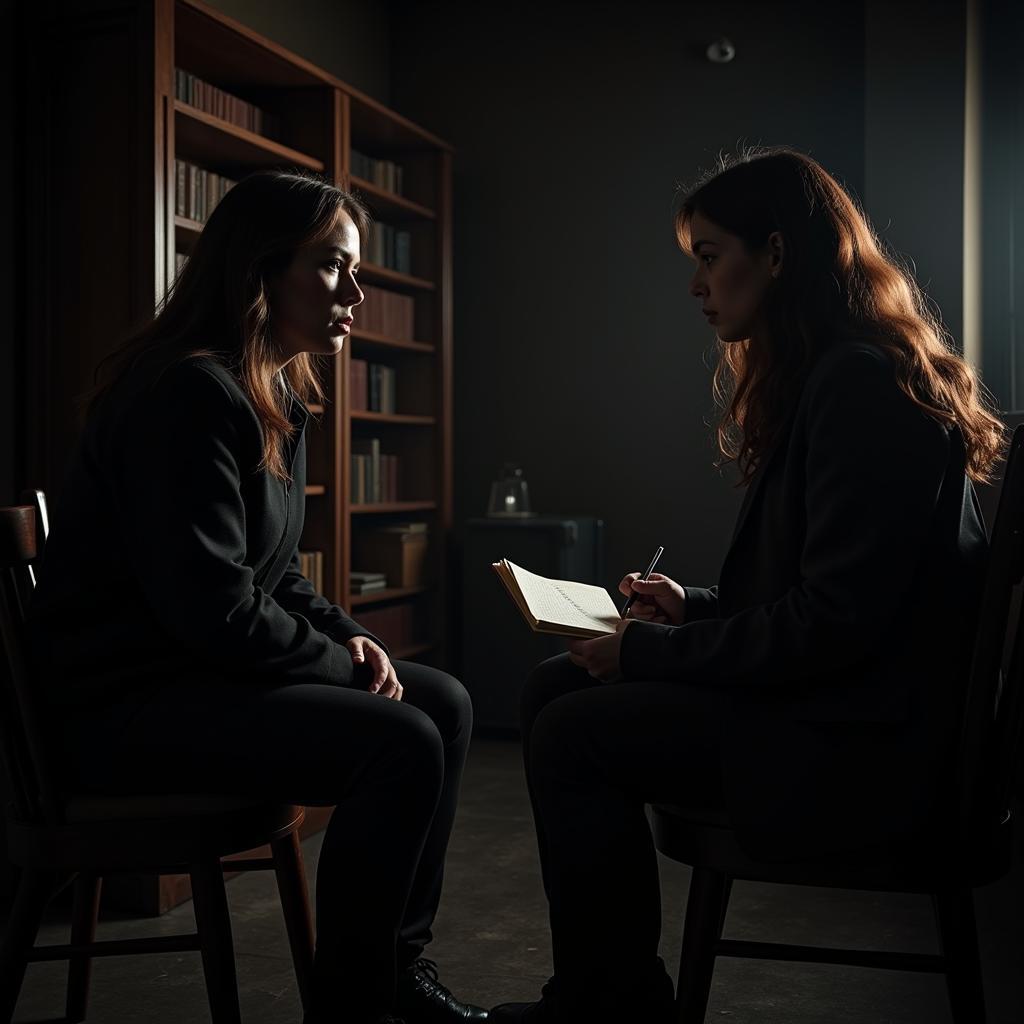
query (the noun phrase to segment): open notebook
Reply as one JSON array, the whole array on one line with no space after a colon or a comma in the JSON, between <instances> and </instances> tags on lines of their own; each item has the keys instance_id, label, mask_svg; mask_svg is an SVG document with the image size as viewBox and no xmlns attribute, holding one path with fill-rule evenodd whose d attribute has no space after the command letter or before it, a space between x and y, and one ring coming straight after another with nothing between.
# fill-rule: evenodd
<instances>
[{"instance_id":1,"label":"open notebook","mask_svg":"<svg viewBox=\"0 0 1024 1024\"><path fill-rule=\"evenodd\" d=\"M575 582L549 579L532 573L504 559L492 565L528 624L536 632L574 637L595 637L614 633L621 620L619 613L607 591L598 586Z\"/></svg>"}]
</instances>

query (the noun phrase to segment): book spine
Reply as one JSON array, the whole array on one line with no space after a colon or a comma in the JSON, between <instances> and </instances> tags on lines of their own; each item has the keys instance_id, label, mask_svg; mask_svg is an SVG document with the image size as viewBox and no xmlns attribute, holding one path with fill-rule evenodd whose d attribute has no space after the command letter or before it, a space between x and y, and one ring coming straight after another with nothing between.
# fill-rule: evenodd
<instances>
[{"instance_id":1,"label":"book spine","mask_svg":"<svg viewBox=\"0 0 1024 1024\"><path fill-rule=\"evenodd\" d=\"M364 411L366 407L366 396L362 378L365 367L365 360L352 358L349 365L349 403L351 411Z\"/></svg>"},{"instance_id":2,"label":"book spine","mask_svg":"<svg viewBox=\"0 0 1024 1024\"><path fill-rule=\"evenodd\" d=\"M395 254L395 269L403 273L411 274L411 236L409 232L404 230L394 232Z\"/></svg>"}]
</instances>

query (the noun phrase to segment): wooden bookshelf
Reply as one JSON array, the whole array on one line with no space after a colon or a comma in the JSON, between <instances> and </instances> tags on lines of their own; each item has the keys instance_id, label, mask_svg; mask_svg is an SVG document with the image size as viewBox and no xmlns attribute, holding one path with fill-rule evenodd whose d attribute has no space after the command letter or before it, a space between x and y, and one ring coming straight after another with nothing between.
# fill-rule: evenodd
<instances>
[{"instance_id":1,"label":"wooden bookshelf","mask_svg":"<svg viewBox=\"0 0 1024 1024\"><path fill-rule=\"evenodd\" d=\"M62 5L37 5L23 18L27 108L28 209L45 211L25 240L27 295L26 475L54 496L78 433L76 397L88 388L95 364L157 307L204 227L176 205L176 159L236 181L254 169L304 167L356 192L380 223L408 234L408 273L364 257L359 280L413 303L412 331L372 330L356 308L354 329L341 355L325 366L324 402L310 405L306 521L300 549L323 552L324 594L353 613L383 602L409 602L416 627L414 638L382 637L402 656L447 666L448 538L452 522L452 149L445 141L315 65L198 0L71 0ZM374 594L348 595L353 546L362 531L411 519L426 522L430 541L428 586L396 587ZM352 445L376 436L399 461L398 501L352 504ZM177 95L176 68L264 111L273 136L243 127ZM349 367L354 357L385 364L394 369L398 401L393 414L351 411ZM401 195L350 171L352 150L378 161L391 161L403 171ZM181 883L164 879L143 903L152 910L164 909L178 898ZM74 276L59 271L71 258L77 267Z\"/></svg>"}]
</instances>

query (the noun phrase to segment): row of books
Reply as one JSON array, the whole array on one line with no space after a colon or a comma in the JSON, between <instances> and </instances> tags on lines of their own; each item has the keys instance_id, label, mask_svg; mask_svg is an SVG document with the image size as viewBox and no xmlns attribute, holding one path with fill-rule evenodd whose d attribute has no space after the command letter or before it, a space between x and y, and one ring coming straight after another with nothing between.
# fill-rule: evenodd
<instances>
[{"instance_id":1,"label":"row of books","mask_svg":"<svg viewBox=\"0 0 1024 1024\"><path fill-rule=\"evenodd\" d=\"M269 138L280 138L280 121L278 117L181 69L175 68L175 97L180 101L235 125Z\"/></svg>"},{"instance_id":2,"label":"row of books","mask_svg":"<svg viewBox=\"0 0 1024 1024\"><path fill-rule=\"evenodd\" d=\"M396 413L396 372L394 368L385 365L369 363L365 360L352 358L350 362L350 403L352 411L368 411L384 413Z\"/></svg>"},{"instance_id":3,"label":"row of books","mask_svg":"<svg viewBox=\"0 0 1024 1024\"><path fill-rule=\"evenodd\" d=\"M204 223L218 203L237 181L182 160L175 159L175 214L187 218Z\"/></svg>"},{"instance_id":4,"label":"row of books","mask_svg":"<svg viewBox=\"0 0 1024 1024\"><path fill-rule=\"evenodd\" d=\"M375 159L353 149L350 153L350 160L351 172L353 176L360 178L388 191L401 195L403 190L403 168L394 162L386 159Z\"/></svg>"},{"instance_id":5,"label":"row of books","mask_svg":"<svg viewBox=\"0 0 1024 1024\"><path fill-rule=\"evenodd\" d=\"M399 501L399 488L398 484L400 456L380 452L380 438L352 440L351 449L351 500L353 504L377 504L387 502Z\"/></svg>"},{"instance_id":6,"label":"row of books","mask_svg":"<svg viewBox=\"0 0 1024 1024\"><path fill-rule=\"evenodd\" d=\"M412 296L404 295L366 284L360 284L365 299L355 312L356 326L398 340L410 341L414 339L414 300Z\"/></svg>"},{"instance_id":7,"label":"row of books","mask_svg":"<svg viewBox=\"0 0 1024 1024\"><path fill-rule=\"evenodd\" d=\"M377 221L371 231L367 250L363 255L368 262L406 274L411 274L411 233Z\"/></svg>"},{"instance_id":8,"label":"row of books","mask_svg":"<svg viewBox=\"0 0 1024 1024\"><path fill-rule=\"evenodd\" d=\"M387 589L387 578L384 572L357 571L353 570L350 574L349 593L354 594L364 594Z\"/></svg>"},{"instance_id":9,"label":"row of books","mask_svg":"<svg viewBox=\"0 0 1024 1024\"><path fill-rule=\"evenodd\" d=\"M299 551L300 571L312 584L318 594L323 594L323 553L319 551Z\"/></svg>"},{"instance_id":10,"label":"row of books","mask_svg":"<svg viewBox=\"0 0 1024 1024\"><path fill-rule=\"evenodd\" d=\"M413 604L408 601L370 609L357 608L354 616L361 627L376 636L388 646L393 656L396 652L415 643L417 635Z\"/></svg>"}]
</instances>

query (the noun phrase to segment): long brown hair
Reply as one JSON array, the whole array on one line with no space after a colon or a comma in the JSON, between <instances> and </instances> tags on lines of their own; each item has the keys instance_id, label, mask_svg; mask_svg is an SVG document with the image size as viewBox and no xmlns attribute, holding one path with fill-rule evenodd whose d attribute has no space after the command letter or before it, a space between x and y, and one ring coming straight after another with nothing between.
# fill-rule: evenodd
<instances>
[{"instance_id":1,"label":"long brown hair","mask_svg":"<svg viewBox=\"0 0 1024 1024\"><path fill-rule=\"evenodd\" d=\"M942 424L960 426L966 447L968 475L975 481L987 481L1004 444L1005 428L990 410L990 402L971 367L957 354L952 341L908 270L886 252L861 210L837 181L811 158L785 148L751 151L721 160L719 166L682 197L675 216L676 237L684 251L690 252L690 225L696 213L743 240L750 250L761 249L776 230L782 235L785 254L779 278L766 299L767 331L755 341L720 342L713 387L722 412L716 433L723 462L736 461L746 484L787 419L812 366L826 348L856 340L876 345L891 355L899 386L917 406Z\"/></svg>"},{"instance_id":2,"label":"long brown hair","mask_svg":"<svg viewBox=\"0 0 1024 1024\"><path fill-rule=\"evenodd\" d=\"M354 196L319 177L305 172L259 171L240 180L214 208L182 270L160 304L156 317L97 367L95 388L87 396L91 410L111 385L143 355L160 349L173 361L201 355L216 358L235 375L261 421L264 437L263 467L279 479L288 480L283 444L295 429L287 414L286 397L276 374L278 351L273 338L269 297L270 281L287 268L297 248L322 241L332 231L342 210L352 218L364 242L369 228L369 214ZM289 385L303 401L324 396L311 355L302 352L288 362L282 371Z\"/></svg>"}]
</instances>

